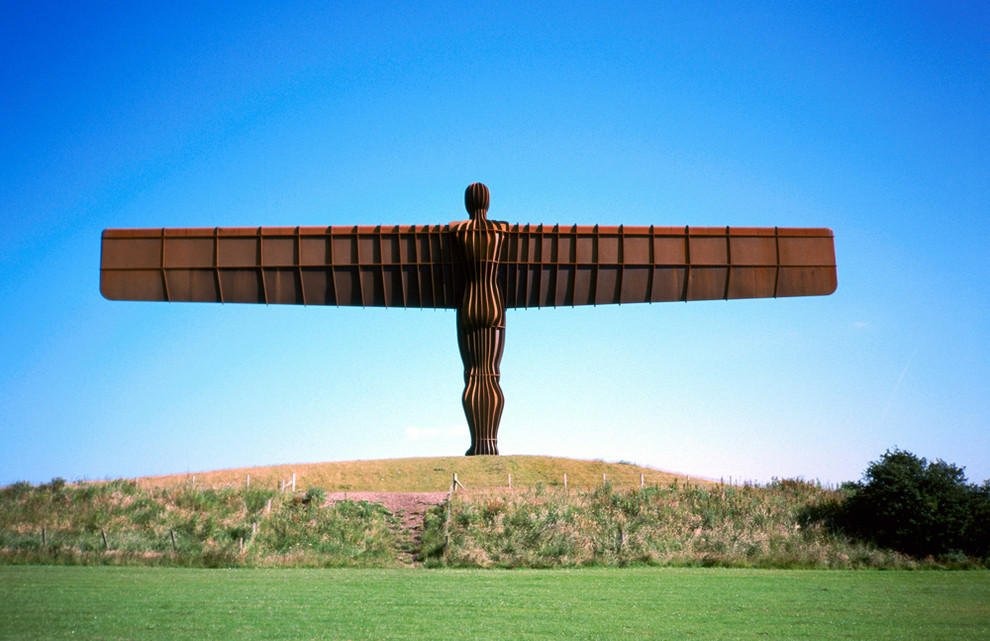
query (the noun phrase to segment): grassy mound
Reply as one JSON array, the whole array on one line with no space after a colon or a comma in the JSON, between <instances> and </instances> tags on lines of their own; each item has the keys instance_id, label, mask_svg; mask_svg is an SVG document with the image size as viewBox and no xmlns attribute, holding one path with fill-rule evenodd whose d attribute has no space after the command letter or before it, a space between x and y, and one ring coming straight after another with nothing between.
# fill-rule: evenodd
<instances>
[{"instance_id":1,"label":"grassy mound","mask_svg":"<svg viewBox=\"0 0 990 641\"><path fill-rule=\"evenodd\" d=\"M777 481L768 485L723 485L627 464L531 456L427 458L282 466L90 483L66 483L59 479L37 487L21 482L0 490L0 563L120 564L190 566L331 567L394 567L413 556L429 567L725 566L742 567L892 568L937 565L935 560L921 561L845 538L809 517L820 506L844 501L842 493L798 480ZM448 491L455 473L461 485L451 498L427 512L420 538L402 529L401 514L390 513L384 506L366 501L326 501L327 491L402 492ZM297 491L281 489L295 473Z\"/></svg>"},{"instance_id":2,"label":"grassy mound","mask_svg":"<svg viewBox=\"0 0 990 641\"><path fill-rule=\"evenodd\" d=\"M647 485L666 485L675 481L710 485L711 481L630 464L541 456L460 457L430 457L284 465L244 468L185 474L137 478L136 483L143 488L162 488L188 484L194 481L197 487L227 488L248 486L248 476L251 488L279 489L295 475L298 490L316 486L332 491L415 492L447 491L453 475L457 473L459 482L469 488L509 486L509 474L514 487L534 486L540 484L563 487L565 474L569 488L592 487L602 484L603 479L617 486L639 485L641 480Z\"/></svg>"}]
</instances>

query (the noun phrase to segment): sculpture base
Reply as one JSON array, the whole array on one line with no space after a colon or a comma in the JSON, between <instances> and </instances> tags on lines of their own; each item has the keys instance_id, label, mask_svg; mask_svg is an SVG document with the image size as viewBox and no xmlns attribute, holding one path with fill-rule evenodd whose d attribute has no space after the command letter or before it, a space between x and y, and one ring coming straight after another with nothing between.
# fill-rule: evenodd
<instances>
[{"instance_id":1,"label":"sculpture base","mask_svg":"<svg viewBox=\"0 0 990 641\"><path fill-rule=\"evenodd\" d=\"M471 447L465 454L466 456L499 455L497 447L497 441L494 439L483 439Z\"/></svg>"}]
</instances>

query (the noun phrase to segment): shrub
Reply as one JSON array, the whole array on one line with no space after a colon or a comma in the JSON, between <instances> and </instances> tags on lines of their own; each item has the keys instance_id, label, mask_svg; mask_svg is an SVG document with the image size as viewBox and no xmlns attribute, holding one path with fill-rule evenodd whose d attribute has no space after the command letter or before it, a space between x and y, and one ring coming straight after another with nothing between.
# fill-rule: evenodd
<instances>
[{"instance_id":1,"label":"shrub","mask_svg":"<svg viewBox=\"0 0 990 641\"><path fill-rule=\"evenodd\" d=\"M318 506L323 504L326 499L326 493L324 489L318 486L314 486L307 489L304 501L309 504L312 504Z\"/></svg>"},{"instance_id":2,"label":"shrub","mask_svg":"<svg viewBox=\"0 0 990 641\"><path fill-rule=\"evenodd\" d=\"M889 449L879 460L868 465L862 483L842 488L849 498L819 515L830 521L832 526L858 538L920 558L928 556L952 556L961 553L985 558L989 551L987 518L990 514L990 486L986 483L981 487L967 485L963 469L940 460L929 462L909 452Z\"/></svg>"}]
</instances>

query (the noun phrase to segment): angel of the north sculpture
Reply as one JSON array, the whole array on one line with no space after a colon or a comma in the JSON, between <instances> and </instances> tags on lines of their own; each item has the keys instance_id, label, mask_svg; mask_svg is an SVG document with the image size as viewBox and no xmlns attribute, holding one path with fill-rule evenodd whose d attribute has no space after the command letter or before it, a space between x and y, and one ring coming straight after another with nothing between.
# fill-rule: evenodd
<instances>
[{"instance_id":1,"label":"angel of the north sculpture","mask_svg":"<svg viewBox=\"0 0 990 641\"><path fill-rule=\"evenodd\" d=\"M431 225L218 228L108 229L102 233L101 293L111 300L330 305L456 309L457 340L464 367L463 407L472 437L468 455L497 455L497 432L504 404L499 368L505 342L505 309L518 308L821 295L833 293L837 282L832 230L808 228L650 227L509 224L488 219L489 190L481 183L469 185L464 196L469 220Z\"/></svg>"}]
</instances>

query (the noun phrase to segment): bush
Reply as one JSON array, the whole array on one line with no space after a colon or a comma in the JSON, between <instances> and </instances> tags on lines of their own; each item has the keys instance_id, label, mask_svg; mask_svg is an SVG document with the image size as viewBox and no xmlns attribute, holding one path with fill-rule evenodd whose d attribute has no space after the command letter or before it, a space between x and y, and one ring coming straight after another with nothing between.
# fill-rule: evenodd
<instances>
[{"instance_id":1,"label":"bush","mask_svg":"<svg viewBox=\"0 0 990 641\"><path fill-rule=\"evenodd\" d=\"M320 506L326 501L326 493L324 489L316 486L308 488L305 496L304 503Z\"/></svg>"},{"instance_id":2,"label":"bush","mask_svg":"<svg viewBox=\"0 0 990 641\"><path fill-rule=\"evenodd\" d=\"M842 488L849 498L834 507L830 516L833 526L855 537L920 558L963 554L985 558L990 550L987 518L990 514L990 484L979 487L967 485L963 469L940 460L929 462L909 452L896 449L884 454L879 461L871 462L860 483Z\"/></svg>"}]
</instances>

